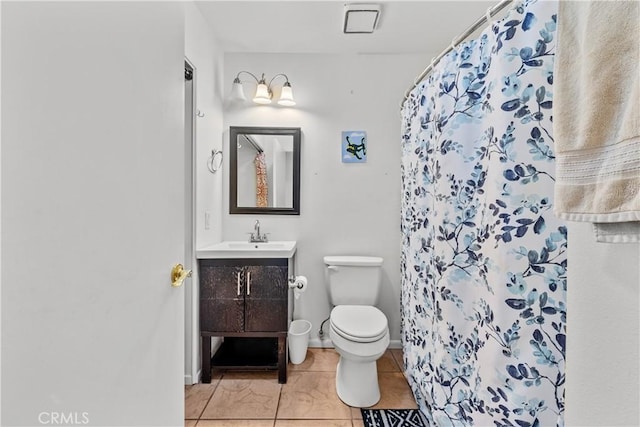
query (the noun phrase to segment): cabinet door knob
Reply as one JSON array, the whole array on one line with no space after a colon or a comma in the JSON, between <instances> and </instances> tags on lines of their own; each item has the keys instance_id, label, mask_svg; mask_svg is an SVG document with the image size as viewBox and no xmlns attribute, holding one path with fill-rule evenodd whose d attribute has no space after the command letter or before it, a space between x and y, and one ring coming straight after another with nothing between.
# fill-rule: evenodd
<instances>
[{"instance_id":1,"label":"cabinet door knob","mask_svg":"<svg viewBox=\"0 0 640 427\"><path fill-rule=\"evenodd\" d=\"M237 296L240 296L241 286L241 273L239 272L237 272Z\"/></svg>"},{"instance_id":2,"label":"cabinet door knob","mask_svg":"<svg viewBox=\"0 0 640 427\"><path fill-rule=\"evenodd\" d=\"M247 272L247 295L250 295L251 291L251 272Z\"/></svg>"}]
</instances>

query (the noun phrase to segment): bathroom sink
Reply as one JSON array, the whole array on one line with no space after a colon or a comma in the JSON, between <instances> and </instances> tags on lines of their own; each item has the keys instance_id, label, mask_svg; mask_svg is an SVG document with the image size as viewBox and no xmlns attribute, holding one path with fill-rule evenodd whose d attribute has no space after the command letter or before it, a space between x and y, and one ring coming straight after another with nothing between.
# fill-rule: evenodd
<instances>
[{"instance_id":1,"label":"bathroom sink","mask_svg":"<svg viewBox=\"0 0 640 427\"><path fill-rule=\"evenodd\" d=\"M260 242L256 243L244 241L225 241L216 244L201 248L196 251L196 257L200 259L209 259L250 258L291 258L294 254L296 250L296 241L282 241Z\"/></svg>"}]
</instances>

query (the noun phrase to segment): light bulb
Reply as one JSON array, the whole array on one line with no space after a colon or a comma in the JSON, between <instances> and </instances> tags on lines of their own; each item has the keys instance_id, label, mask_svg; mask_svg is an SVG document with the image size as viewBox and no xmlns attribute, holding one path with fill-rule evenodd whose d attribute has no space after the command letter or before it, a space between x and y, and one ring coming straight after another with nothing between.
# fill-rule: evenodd
<instances>
[{"instance_id":1,"label":"light bulb","mask_svg":"<svg viewBox=\"0 0 640 427\"><path fill-rule=\"evenodd\" d=\"M246 99L243 88L242 84L237 76L234 80L232 87L231 94L231 100L236 101L246 101Z\"/></svg>"},{"instance_id":2,"label":"light bulb","mask_svg":"<svg viewBox=\"0 0 640 427\"><path fill-rule=\"evenodd\" d=\"M296 103L293 98L292 89L290 83L287 81L282 88L279 100L278 99L278 103L279 105L288 106L292 106L296 105Z\"/></svg>"},{"instance_id":3,"label":"light bulb","mask_svg":"<svg viewBox=\"0 0 640 427\"><path fill-rule=\"evenodd\" d=\"M271 104L271 95L267 86L263 79L258 84L256 91L253 101L258 104Z\"/></svg>"}]
</instances>

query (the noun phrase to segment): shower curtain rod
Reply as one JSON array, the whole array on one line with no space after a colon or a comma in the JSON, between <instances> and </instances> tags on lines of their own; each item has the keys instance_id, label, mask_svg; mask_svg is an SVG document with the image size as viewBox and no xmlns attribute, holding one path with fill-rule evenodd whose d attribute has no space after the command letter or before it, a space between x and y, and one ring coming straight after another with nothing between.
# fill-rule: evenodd
<instances>
[{"instance_id":1,"label":"shower curtain rod","mask_svg":"<svg viewBox=\"0 0 640 427\"><path fill-rule=\"evenodd\" d=\"M483 25L489 21L490 17L494 16L502 10L508 5L514 2L514 0L502 0L500 3L488 9L486 14L480 18L459 36L453 39L451 45L437 56L433 58L431 62L419 76L414 81L411 87L405 92L404 97L401 103L401 108L411 92L431 71L434 65L440 61L446 54L453 50L454 47L476 31Z\"/></svg>"},{"instance_id":2,"label":"shower curtain rod","mask_svg":"<svg viewBox=\"0 0 640 427\"><path fill-rule=\"evenodd\" d=\"M252 138L248 135L242 134L244 135L242 135L245 139L258 153L259 154L264 152L264 151L260 145Z\"/></svg>"}]
</instances>

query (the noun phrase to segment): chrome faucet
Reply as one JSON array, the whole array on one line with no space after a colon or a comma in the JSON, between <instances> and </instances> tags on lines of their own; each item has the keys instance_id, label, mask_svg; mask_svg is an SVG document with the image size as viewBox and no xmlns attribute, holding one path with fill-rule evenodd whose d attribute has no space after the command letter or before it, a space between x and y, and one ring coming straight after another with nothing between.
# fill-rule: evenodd
<instances>
[{"instance_id":1,"label":"chrome faucet","mask_svg":"<svg viewBox=\"0 0 640 427\"><path fill-rule=\"evenodd\" d=\"M260 229L260 223L257 219L254 225L254 228L255 238L257 238L259 241L261 236Z\"/></svg>"},{"instance_id":2,"label":"chrome faucet","mask_svg":"<svg viewBox=\"0 0 640 427\"><path fill-rule=\"evenodd\" d=\"M259 242L265 243L268 241L266 233L265 234L261 234L260 229L260 223L257 219L254 225L254 232L250 234L250 242L253 243L261 243Z\"/></svg>"}]
</instances>

